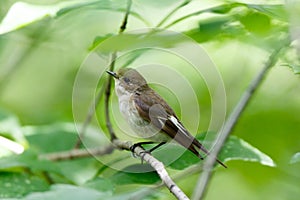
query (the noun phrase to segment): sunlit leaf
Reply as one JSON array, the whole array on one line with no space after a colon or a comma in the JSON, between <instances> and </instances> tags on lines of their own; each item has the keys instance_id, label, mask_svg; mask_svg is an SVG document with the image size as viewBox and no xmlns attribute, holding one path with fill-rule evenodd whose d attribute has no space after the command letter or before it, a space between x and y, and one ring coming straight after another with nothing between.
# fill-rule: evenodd
<instances>
[{"instance_id":1,"label":"sunlit leaf","mask_svg":"<svg viewBox=\"0 0 300 200\"><path fill-rule=\"evenodd\" d=\"M230 137L222 149L222 150L219 155L219 159L224 162L232 160L240 160L244 161L257 162L263 165L269 166L271 167L275 167L276 165L272 159L270 157L251 145L242 139L235 136L230 136Z\"/></svg>"},{"instance_id":2,"label":"sunlit leaf","mask_svg":"<svg viewBox=\"0 0 300 200\"><path fill-rule=\"evenodd\" d=\"M300 152L299 152L295 154L294 154L291 159L290 161L290 165L291 164L299 163L300 161Z\"/></svg>"},{"instance_id":3,"label":"sunlit leaf","mask_svg":"<svg viewBox=\"0 0 300 200\"><path fill-rule=\"evenodd\" d=\"M6 111L2 110L0 110L0 146L5 148L10 151L16 153L21 153L25 150L23 149L28 146L27 140L24 136L20 126L18 118L12 114ZM2 152L1 151L0 156L1 158L1 153L4 153ZM7 140L12 140L10 141L5 141Z\"/></svg>"},{"instance_id":4,"label":"sunlit leaf","mask_svg":"<svg viewBox=\"0 0 300 200\"><path fill-rule=\"evenodd\" d=\"M243 140L232 135L225 144L220 153L218 157L222 162L226 163L227 161L234 160L257 162L263 165L275 167L275 164L271 158ZM203 162L197 157L193 154L178 145L169 145L162 150L154 153L155 157L162 161L168 165L172 168L177 169L183 169L199 162ZM210 146L211 142L207 140L203 141L204 146ZM201 136L199 140L203 140L203 136ZM168 153L172 151L172 154Z\"/></svg>"},{"instance_id":5,"label":"sunlit leaf","mask_svg":"<svg viewBox=\"0 0 300 200\"><path fill-rule=\"evenodd\" d=\"M61 8L74 2L64 2L55 4L47 5L42 5L34 4L23 2L16 2L16 3L12 5L10 9L6 15L3 19L0 25L0 34L2 34L30 24L34 22L42 19L47 16L55 16L56 12L61 9Z\"/></svg>"},{"instance_id":6,"label":"sunlit leaf","mask_svg":"<svg viewBox=\"0 0 300 200\"><path fill-rule=\"evenodd\" d=\"M17 29L23 27L25 27L48 16L53 17L60 17L70 12L74 11L78 11L83 8L90 9L108 10L112 11L125 12L126 6L126 1L121 1L99 0L79 0L75 1L67 1L49 4L41 5L40 2L37 4L26 2L17 2L13 5L12 5L10 9L0 24L0 34L6 33ZM147 23L144 18L132 10L131 15L146 23Z\"/></svg>"}]
</instances>

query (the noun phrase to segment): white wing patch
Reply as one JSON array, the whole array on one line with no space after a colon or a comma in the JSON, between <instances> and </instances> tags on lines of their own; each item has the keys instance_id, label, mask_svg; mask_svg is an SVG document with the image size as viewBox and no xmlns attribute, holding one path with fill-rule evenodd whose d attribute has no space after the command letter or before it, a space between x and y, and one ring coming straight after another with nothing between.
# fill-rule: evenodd
<instances>
[{"instance_id":1,"label":"white wing patch","mask_svg":"<svg viewBox=\"0 0 300 200\"><path fill-rule=\"evenodd\" d=\"M190 136L187 132L186 130L182 125L177 119L177 118L173 116L169 116L168 118L181 132L185 135L190 138Z\"/></svg>"},{"instance_id":2,"label":"white wing patch","mask_svg":"<svg viewBox=\"0 0 300 200\"><path fill-rule=\"evenodd\" d=\"M163 127L166 121L166 118L162 117L160 117L158 116L157 118L162 127Z\"/></svg>"}]
</instances>

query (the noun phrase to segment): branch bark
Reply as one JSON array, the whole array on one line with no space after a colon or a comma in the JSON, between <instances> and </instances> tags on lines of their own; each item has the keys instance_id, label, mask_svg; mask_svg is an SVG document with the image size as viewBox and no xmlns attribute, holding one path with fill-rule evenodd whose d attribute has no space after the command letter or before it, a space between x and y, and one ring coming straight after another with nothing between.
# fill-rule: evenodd
<instances>
[{"instance_id":1,"label":"branch bark","mask_svg":"<svg viewBox=\"0 0 300 200\"><path fill-rule=\"evenodd\" d=\"M278 56L283 48L291 44L288 38L281 47L273 51L273 53L269 56L268 60L261 71L258 74L251 82L249 86L242 96L230 115L227 120L224 126L220 132L214 143L215 147L207 157L204 163L203 168L203 172L199 178L196 186L194 192L192 199L198 200L199 199L203 199L205 192L212 174L212 170L215 162L215 159L235 126L242 113L245 109L253 95L260 85L266 76L270 68L277 62Z\"/></svg>"},{"instance_id":2,"label":"branch bark","mask_svg":"<svg viewBox=\"0 0 300 200\"><path fill-rule=\"evenodd\" d=\"M70 151L52 153L48 154L44 154L39 157L41 159L47 159L52 161L65 160L77 158L89 157L92 155L103 155L112 153L115 149L131 151L132 142L127 142L116 139L112 141L112 145L106 146L108 147L89 149L74 149ZM137 146L134 150L135 155L136 155L144 161L148 163L155 169L157 173L160 177L163 183L177 199L182 200L187 200L189 199L170 177L163 164L163 163L158 160L150 154L146 152L143 148Z\"/></svg>"},{"instance_id":3,"label":"branch bark","mask_svg":"<svg viewBox=\"0 0 300 200\"><path fill-rule=\"evenodd\" d=\"M134 153L146 162L150 164L156 171L160 177L163 183L176 198L180 200L187 200L189 199L170 177L163 164L163 163L158 160L150 154L146 152L145 151L144 149L138 146L134 149ZM113 143L116 147L130 151L130 147L132 146L132 142L124 142L117 139L113 141Z\"/></svg>"},{"instance_id":4,"label":"branch bark","mask_svg":"<svg viewBox=\"0 0 300 200\"><path fill-rule=\"evenodd\" d=\"M113 152L115 148L114 147L113 145L111 145L104 147L100 148L84 149L74 149L69 151L57 152L45 154L40 155L39 158L40 159L45 159L53 161L65 160L69 160L77 158L80 158L91 157L91 155L96 156L96 155L99 156L109 154Z\"/></svg>"}]
</instances>

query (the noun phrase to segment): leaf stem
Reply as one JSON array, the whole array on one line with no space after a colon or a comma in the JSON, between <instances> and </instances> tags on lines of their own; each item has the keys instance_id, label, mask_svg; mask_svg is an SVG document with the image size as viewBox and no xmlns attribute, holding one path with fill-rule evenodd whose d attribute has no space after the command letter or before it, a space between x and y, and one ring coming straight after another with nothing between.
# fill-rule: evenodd
<instances>
[{"instance_id":1,"label":"leaf stem","mask_svg":"<svg viewBox=\"0 0 300 200\"><path fill-rule=\"evenodd\" d=\"M185 6L191 2L193 0L186 0L172 10L171 11L171 12L164 17L157 25L156 28L157 26L157 28L162 26L171 16L181 8Z\"/></svg>"}]
</instances>

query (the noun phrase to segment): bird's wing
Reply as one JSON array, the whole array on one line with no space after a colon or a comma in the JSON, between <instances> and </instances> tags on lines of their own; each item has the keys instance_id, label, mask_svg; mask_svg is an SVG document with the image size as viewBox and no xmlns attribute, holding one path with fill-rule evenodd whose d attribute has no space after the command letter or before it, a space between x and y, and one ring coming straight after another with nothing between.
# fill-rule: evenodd
<instances>
[{"instance_id":1,"label":"bird's wing","mask_svg":"<svg viewBox=\"0 0 300 200\"><path fill-rule=\"evenodd\" d=\"M209 154L208 150L196 139L191 135L178 119L175 113L170 106L166 103L164 99L153 90L149 89L142 92L136 92L134 96L133 95L133 100L140 116L145 120L153 124L157 128L184 147L189 150L202 160L203 158L196 148L197 148L206 154ZM216 158L216 161L226 168L226 165Z\"/></svg>"},{"instance_id":2,"label":"bird's wing","mask_svg":"<svg viewBox=\"0 0 300 200\"><path fill-rule=\"evenodd\" d=\"M202 158L198 151L194 148L196 147L203 151L203 152L208 153L208 152L199 141L194 138L186 129L178 119L175 113L164 100L161 96L158 95L155 91L151 90L147 90L142 92L138 92L133 96L136 107L141 117L152 124L171 138L173 138L177 142L183 146L188 149L199 157Z\"/></svg>"}]
</instances>

